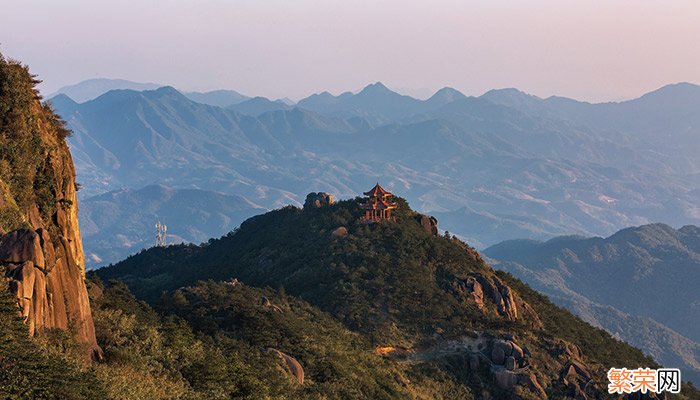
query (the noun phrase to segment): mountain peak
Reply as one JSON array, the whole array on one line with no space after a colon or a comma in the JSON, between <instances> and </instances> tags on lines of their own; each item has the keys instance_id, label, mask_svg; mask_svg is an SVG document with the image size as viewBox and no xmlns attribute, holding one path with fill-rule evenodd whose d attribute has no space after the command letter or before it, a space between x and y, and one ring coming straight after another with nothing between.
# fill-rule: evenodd
<instances>
[{"instance_id":1,"label":"mountain peak","mask_svg":"<svg viewBox=\"0 0 700 400\"><path fill-rule=\"evenodd\" d=\"M152 99L160 99L164 98L177 99L184 99L189 100L186 96L172 86L165 86L152 90L147 90L142 92L145 97Z\"/></svg>"},{"instance_id":2,"label":"mountain peak","mask_svg":"<svg viewBox=\"0 0 700 400\"><path fill-rule=\"evenodd\" d=\"M494 89L490 90L482 95L481 97L488 99L497 98L510 98L512 99L517 98L540 99L539 97L529 94L523 91L516 88L502 88L500 89Z\"/></svg>"},{"instance_id":3,"label":"mountain peak","mask_svg":"<svg viewBox=\"0 0 700 400\"><path fill-rule=\"evenodd\" d=\"M71 97L63 93L61 93L57 95L50 98L49 101L54 102L65 102L73 104L78 104Z\"/></svg>"},{"instance_id":4,"label":"mountain peak","mask_svg":"<svg viewBox=\"0 0 700 400\"><path fill-rule=\"evenodd\" d=\"M362 89L362 91L357 95L364 94L382 94L386 93L397 94L391 90L382 83L378 81L372 84L367 85L366 87Z\"/></svg>"},{"instance_id":5,"label":"mountain peak","mask_svg":"<svg viewBox=\"0 0 700 400\"><path fill-rule=\"evenodd\" d=\"M162 95L165 94L181 94L178 90L171 86L163 86L161 87L156 89L150 92L154 92Z\"/></svg>"},{"instance_id":6,"label":"mountain peak","mask_svg":"<svg viewBox=\"0 0 700 400\"><path fill-rule=\"evenodd\" d=\"M432 103L440 104L440 105L449 103L457 100L466 98L467 96L455 89L450 87L443 87L434 94L428 99L425 101Z\"/></svg>"},{"instance_id":7,"label":"mountain peak","mask_svg":"<svg viewBox=\"0 0 700 400\"><path fill-rule=\"evenodd\" d=\"M691 101L700 98L700 86L698 85L687 82L678 82L680 83L669 84L644 95L639 99L667 98L672 99L675 101Z\"/></svg>"}]
</instances>

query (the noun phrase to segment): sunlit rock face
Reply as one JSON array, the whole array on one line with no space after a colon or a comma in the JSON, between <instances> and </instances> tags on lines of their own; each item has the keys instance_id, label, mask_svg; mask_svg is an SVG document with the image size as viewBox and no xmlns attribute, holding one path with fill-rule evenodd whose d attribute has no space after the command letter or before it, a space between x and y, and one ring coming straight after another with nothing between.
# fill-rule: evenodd
<instances>
[{"instance_id":1,"label":"sunlit rock face","mask_svg":"<svg viewBox=\"0 0 700 400\"><path fill-rule=\"evenodd\" d=\"M0 271L9 282L10 288L17 297L19 311L24 318L31 335L37 335L48 329L57 328L68 330L84 348L86 357L99 357L85 279L84 256L78 220L77 188L73 160L65 140L68 133L49 107L41 104L33 87L35 83L26 69L21 66L0 60L0 81L4 85L0 95L0 174Z\"/></svg>"}]
</instances>

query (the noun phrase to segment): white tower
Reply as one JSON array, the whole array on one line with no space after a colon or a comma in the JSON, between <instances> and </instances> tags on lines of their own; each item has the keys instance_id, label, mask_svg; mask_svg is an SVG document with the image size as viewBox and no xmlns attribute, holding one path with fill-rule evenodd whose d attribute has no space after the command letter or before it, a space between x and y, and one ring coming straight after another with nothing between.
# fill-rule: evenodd
<instances>
[{"instance_id":1,"label":"white tower","mask_svg":"<svg viewBox=\"0 0 700 400\"><path fill-rule=\"evenodd\" d=\"M155 225L156 229L156 242L155 246L158 247L165 247L167 244L167 227L165 224L161 224L159 220Z\"/></svg>"}]
</instances>

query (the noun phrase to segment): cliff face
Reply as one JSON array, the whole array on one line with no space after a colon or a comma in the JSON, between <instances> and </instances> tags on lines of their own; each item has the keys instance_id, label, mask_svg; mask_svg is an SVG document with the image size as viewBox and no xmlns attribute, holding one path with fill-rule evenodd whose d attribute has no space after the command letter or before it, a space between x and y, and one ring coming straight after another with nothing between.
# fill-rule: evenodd
<instances>
[{"instance_id":1,"label":"cliff face","mask_svg":"<svg viewBox=\"0 0 700 400\"><path fill-rule=\"evenodd\" d=\"M37 83L24 67L15 62L7 61L0 55L0 268L10 283L10 288L17 297L19 307L32 336L50 328L68 329L78 342L85 346L86 355L99 355L84 276L84 257L77 216L78 212L74 166L65 138L67 134L62 122L47 105L42 104L33 86Z\"/></svg>"}]
</instances>

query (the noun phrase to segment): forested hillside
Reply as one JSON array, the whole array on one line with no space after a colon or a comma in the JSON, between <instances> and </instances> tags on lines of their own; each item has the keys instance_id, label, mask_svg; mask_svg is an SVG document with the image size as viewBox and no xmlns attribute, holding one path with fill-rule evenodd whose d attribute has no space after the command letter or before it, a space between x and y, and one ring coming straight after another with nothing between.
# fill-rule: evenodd
<instances>
[{"instance_id":1,"label":"forested hillside","mask_svg":"<svg viewBox=\"0 0 700 400\"><path fill-rule=\"evenodd\" d=\"M516 396L532 399L584 393L592 397L603 396L605 371L612 366L657 365L641 352L571 315L508 274L494 272L473 248L452 237L435 236L425 231L406 202L400 199L397 223L359 224L360 209L355 199L324 207L302 209L288 207L246 220L237 231L201 246L173 246L148 250L117 264L97 271L102 280L122 279L136 295L189 321L197 332L220 337L244 339L247 320L228 299L245 295L242 286L269 287L285 294L260 300L260 312L279 313L281 318L298 308L284 298L298 298L324 313L341 326L359 336L357 351L382 353L386 370L410 393L430 393L425 398L476 398L486 393L501 398ZM259 347L273 347L297 359L303 367L315 365L319 350L300 350L285 337L264 333L273 325L260 325L259 335L247 338ZM345 360L329 370L339 373L350 367ZM503 359L500 354L500 346L511 346ZM230 284L197 283L209 279ZM319 378L312 377L308 385L316 385ZM451 395L440 391L449 386Z\"/></svg>"}]
</instances>

